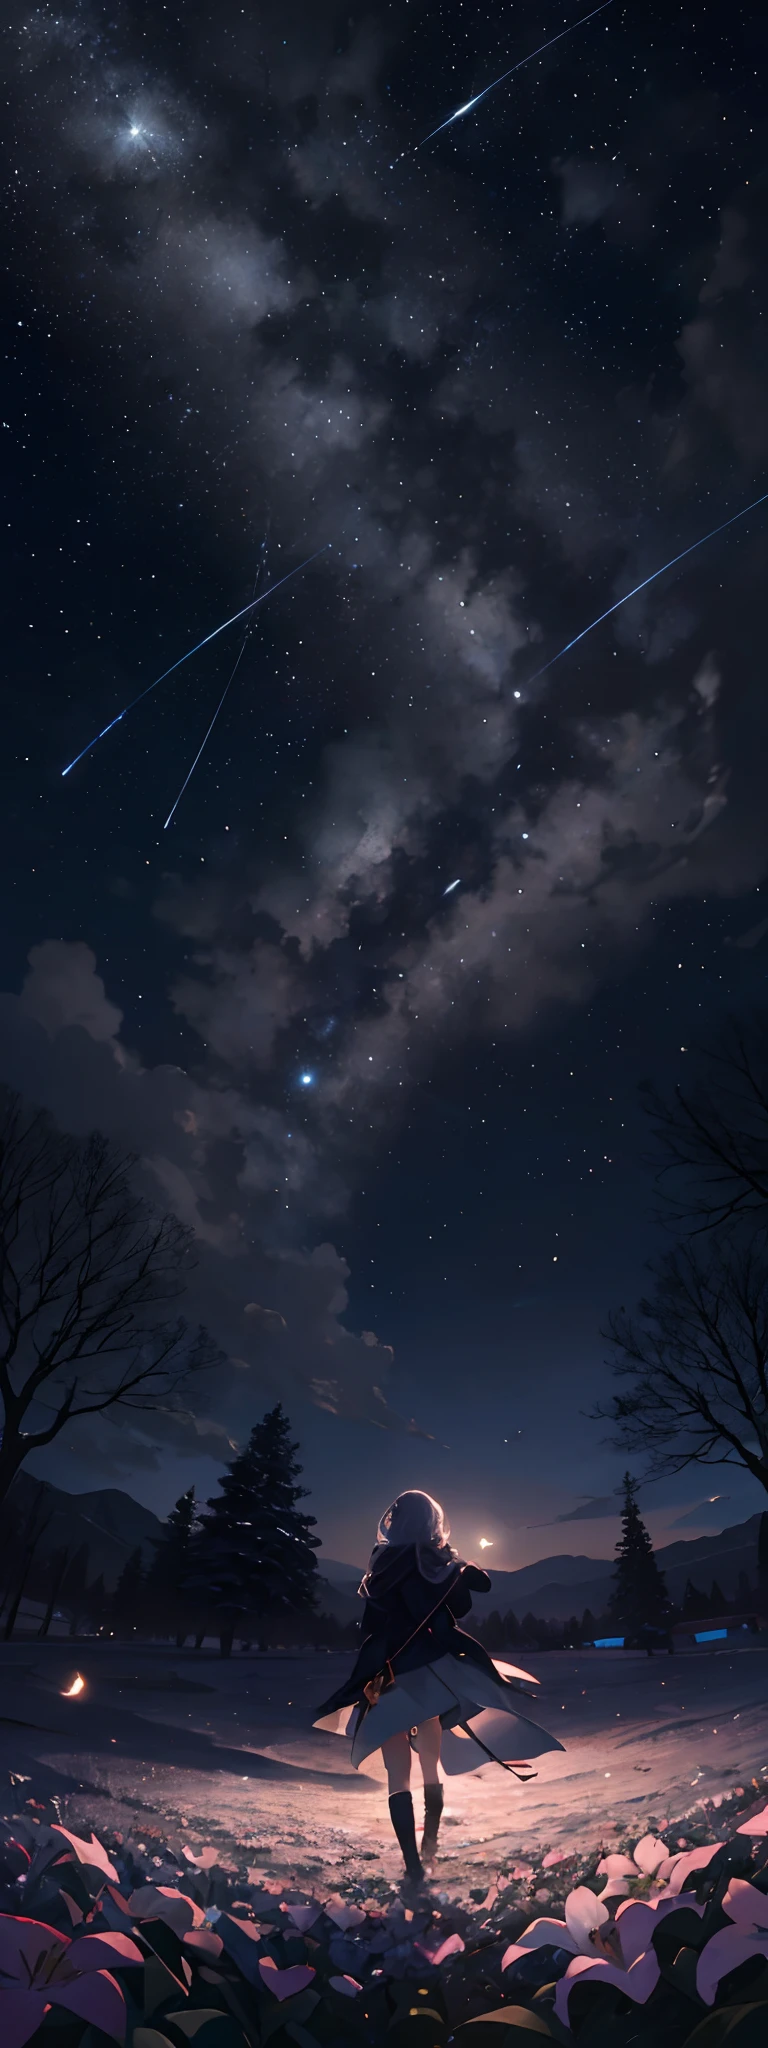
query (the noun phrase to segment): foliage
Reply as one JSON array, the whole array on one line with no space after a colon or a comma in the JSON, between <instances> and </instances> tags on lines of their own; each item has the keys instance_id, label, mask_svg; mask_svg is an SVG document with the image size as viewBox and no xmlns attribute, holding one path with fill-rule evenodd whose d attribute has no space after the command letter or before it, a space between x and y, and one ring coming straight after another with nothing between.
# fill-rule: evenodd
<instances>
[{"instance_id":1,"label":"foliage","mask_svg":"<svg viewBox=\"0 0 768 2048\"><path fill-rule=\"evenodd\" d=\"M0 1824L0 2011L2 2048L46 2048L52 2029L64 2048L96 2048L102 2036L146 2048L259 2048L429 2048L506 2048L532 2038L594 2048L761 2048L768 2036L768 1807L754 1799L735 1836L687 1848L647 1834L625 1851L580 1860L567 1848L491 1881L466 1907L429 1893L401 1900L375 1878L339 1894L312 1898L251 1867L241 1869L213 1845L180 1848L115 1836L108 1846L32 1816ZM540 1899L543 1878L556 1885L566 1871L562 1916L531 1920L518 1884Z\"/></svg>"}]
</instances>

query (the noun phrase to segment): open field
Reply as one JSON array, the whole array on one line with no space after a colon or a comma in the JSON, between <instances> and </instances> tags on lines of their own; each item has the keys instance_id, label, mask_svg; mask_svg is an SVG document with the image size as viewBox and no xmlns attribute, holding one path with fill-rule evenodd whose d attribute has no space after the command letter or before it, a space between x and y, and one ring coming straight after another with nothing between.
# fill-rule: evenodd
<instances>
[{"instance_id":1,"label":"open field","mask_svg":"<svg viewBox=\"0 0 768 2048\"><path fill-rule=\"evenodd\" d=\"M400 1867L389 1829L383 1773L376 1757L358 1774L350 1768L346 1742L310 1728L314 1707L339 1681L349 1660L329 1655L251 1654L223 1662L214 1654L100 1642L20 1643L0 1651L0 1753L7 1811L26 1796L61 1795L72 1827L160 1833L173 1842L213 1843L225 1854L245 1849L251 1863L284 1879L325 1881L364 1872L374 1859L393 1880ZM440 1869L446 1886L462 1886L503 1858L565 1845L586 1848L626 1830L640 1834L756 1778L768 1765L768 1648L750 1644L648 1659L631 1653L550 1654L535 1660L541 1679L540 1719L566 1742L565 1753L542 1758L536 1780L524 1787L492 1765L469 1777L449 1780ZM77 1668L87 1681L80 1698L61 1697ZM24 1789L10 1789L10 1771L30 1779Z\"/></svg>"}]
</instances>

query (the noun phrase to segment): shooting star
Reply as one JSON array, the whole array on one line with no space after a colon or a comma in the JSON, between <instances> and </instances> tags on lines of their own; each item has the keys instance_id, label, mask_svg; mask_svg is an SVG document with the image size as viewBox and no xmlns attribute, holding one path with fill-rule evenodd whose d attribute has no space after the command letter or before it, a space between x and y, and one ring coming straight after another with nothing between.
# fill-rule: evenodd
<instances>
[{"instance_id":1,"label":"shooting star","mask_svg":"<svg viewBox=\"0 0 768 2048\"><path fill-rule=\"evenodd\" d=\"M225 687L200 747L165 822L163 830L167 830L205 749L236 675L254 622L249 618L244 629L243 638ZM262 560L257 569L253 590L255 599L261 574L266 562L266 553L267 541L266 536L262 546Z\"/></svg>"},{"instance_id":2,"label":"shooting star","mask_svg":"<svg viewBox=\"0 0 768 2048\"><path fill-rule=\"evenodd\" d=\"M217 627L183 655L125 706L70 762L61 772L63 777L67 776L75 766L149 694L188 660L221 633L243 618L292 578L300 573L333 545L329 542L279 579L266 590Z\"/></svg>"},{"instance_id":3,"label":"shooting star","mask_svg":"<svg viewBox=\"0 0 768 2048\"><path fill-rule=\"evenodd\" d=\"M537 680L601 623L670 569L768 501L768 491L680 552L642 581L609 607L563 647L530 678L530 682Z\"/></svg>"},{"instance_id":4,"label":"shooting star","mask_svg":"<svg viewBox=\"0 0 768 2048\"><path fill-rule=\"evenodd\" d=\"M449 884L443 892L443 895L446 896L453 892L460 884L460 878L458 878Z\"/></svg>"},{"instance_id":5,"label":"shooting star","mask_svg":"<svg viewBox=\"0 0 768 2048\"><path fill-rule=\"evenodd\" d=\"M613 0L602 0L599 5L528 54L509 68L488 86L456 110L418 143L413 147L421 148L450 125L471 112L491 93L520 69L613 4ZM409 152L403 151L398 161Z\"/></svg>"}]
</instances>

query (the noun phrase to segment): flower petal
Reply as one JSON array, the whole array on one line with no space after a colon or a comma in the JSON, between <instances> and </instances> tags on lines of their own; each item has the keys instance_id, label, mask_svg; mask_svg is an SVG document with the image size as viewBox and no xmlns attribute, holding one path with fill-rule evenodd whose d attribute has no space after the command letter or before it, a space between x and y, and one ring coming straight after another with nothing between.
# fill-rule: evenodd
<instances>
[{"instance_id":1,"label":"flower petal","mask_svg":"<svg viewBox=\"0 0 768 2048\"><path fill-rule=\"evenodd\" d=\"M329 1977L329 1986L342 1995L351 1998L356 1997L362 1988L358 1981L347 1975Z\"/></svg>"},{"instance_id":2,"label":"flower petal","mask_svg":"<svg viewBox=\"0 0 768 2048\"><path fill-rule=\"evenodd\" d=\"M437 1966L451 1956L463 1953L465 1949L465 1943L459 1934L455 1932L443 1940L437 1948L428 1948L419 1942L414 1943L414 1947L433 1965Z\"/></svg>"},{"instance_id":3,"label":"flower petal","mask_svg":"<svg viewBox=\"0 0 768 2048\"><path fill-rule=\"evenodd\" d=\"M136 1943L122 1932L109 1932L80 1936L71 1942L66 1959L67 1968L75 1969L81 1974L134 1964L142 1964L145 1958Z\"/></svg>"},{"instance_id":4,"label":"flower petal","mask_svg":"<svg viewBox=\"0 0 768 2048\"><path fill-rule=\"evenodd\" d=\"M44 1993L22 1988L10 1988L2 1991L2 2030L3 2048L24 2048L24 2044L31 2039L50 2008L49 2003Z\"/></svg>"},{"instance_id":5,"label":"flower petal","mask_svg":"<svg viewBox=\"0 0 768 2048\"><path fill-rule=\"evenodd\" d=\"M642 1873L647 1875L653 1874L666 1859L668 1854L666 1845L651 1834L647 1834L637 1844L634 1851L635 1864Z\"/></svg>"},{"instance_id":6,"label":"flower petal","mask_svg":"<svg viewBox=\"0 0 768 2048\"><path fill-rule=\"evenodd\" d=\"M732 1877L722 1901L724 1912L737 1924L740 1932L758 1929L768 1929L768 1897L747 1881Z\"/></svg>"},{"instance_id":7,"label":"flower petal","mask_svg":"<svg viewBox=\"0 0 768 2048\"><path fill-rule=\"evenodd\" d=\"M633 1860L618 1853L611 1853L600 1861L597 1866L597 1875L605 1874L610 1878L622 1876L635 1878L637 1874L637 1867Z\"/></svg>"},{"instance_id":8,"label":"flower petal","mask_svg":"<svg viewBox=\"0 0 768 2048\"><path fill-rule=\"evenodd\" d=\"M287 1905L285 1910L294 1927L301 1933L308 1931L319 1917L324 1908L319 1901L313 1901L306 1905Z\"/></svg>"},{"instance_id":9,"label":"flower petal","mask_svg":"<svg viewBox=\"0 0 768 2048\"><path fill-rule=\"evenodd\" d=\"M668 1898L659 1897L649 1901L633 1899L625 1902L616 1913L616 1925L625 1966L629 1967L642 1955L649 1950L656 1926L672 1912L678 1911L685 1905L701 1916L704 1911L704 1905L698 1905L694 1898L682 1898L676 1895Z\"/></svg>"},{"instance_id":10,"label":"flower petal","mask_svg":"<svg viewBox=\"0 0 768 2048\"><path fill-rule=\"evenodd\" d=\"M738 1834L757 1835L761 1836L768 1833L768 1805L762 1811L744 1822L737 1830Z\"/></svg>"},{"instance_id":11,"label":"flower petal","mask_svg":"<svg viewBox=\"0 0 768 2048\"><path fill-rule=\"evenodd\" d=\"M591 1934L609 1919L608 1909L587 1886L579 1886L567 1895L564 1908L566 1924L575 1948L583 1953L592 1953Z\"/></svg>"},{"instance_id":12,"label":"flower petal","mask_svg":"<svg viewBox=\"0 0 768 2048\"><path fill-rule=\"evenodd\" d=\"M568 2003L571 1992L576 1982L593 1979L617 1987L625 1996L638 2003L645 2003L659 1980L660 1966L655 1953L652 1949L648 1954L640 1957L627 1972L598 1959L593 1961L586 1957L578 1957L569 1965L565 1975L557 1984L554 2009L557 2016L564 2024L568 2025Z\"/></svg>"},{"instance_id":13,"label":"flower petal","mask_svg":"<svg viewBox=\"0 0 768 2048\"><path fill-rule=\"evenodd\" d=\"M335 1896L327 1901L324 1910L335 1926L343 1932L363 1924L366 1916L361 1909L349 1901Z\"/></svg>"},{"instance_id":14,"label":"flower petal","mask_svg":"<svg viewBox=\"0 0 768 2048\"><path fill-rule=\"evenodd\" d=\"M704 2002L710 2006L713 2002L721 1979L744 1961L757 1954L768 1960L768 1939L765 1935L749 1934L734 1926L722 1929L709 1939L699 1957L696 1976L697 1991Z\"/></svg>"},{"instance_id":15,"label":"flower petal","mask_svg":"<svg viewBox=\"0 0 768 2048\"><path fill-rule=\"evenodd\" d=\"M0 1972L12 1980L22 1978L25 1986L39 1961L53 1949L66 1951L72 1938L45 1923L21 1916L0 1914Z\"/></svg>"},{"instance_id":16,"label":"flower petal","mask_svg":"<svg viewBox=\"0 0 768 2048\"><path fill-rule=\"evenodd\" d=\"M120 2042L124 2040L126 2025L126 2010L123 1992L116 1979L104 1970L75 1980L71 1984L50 1986L56 2004L65 2007Z\"/></svg>"},{"instance_id":17,"label":"flower petal","mask_svg":"<svg viewBox=\"0 0 768 2048\"><path fill-rule=\"evenodd\" d=\"M679 1893L683 1887L686 1880L693 1872L707 1868L723 1844L717 1843L687 1852L683 1852L672 1859L668 1859L670 1866L669 1875L665 1866L659 1867L658 1876L668 1882L670 1893Z\"/></svg>"},{"instance_id":18,"label":"flower petal","mask_svg":"<svg viewBox=\"0 0 768 2048\"><path fill-rule=\"evenodd\" d=\"M501 1965L502 1972L520 1957L541 1946L549 1945L577 1954L577 1946L565 1923L558 1920L542 1918L531 1923L521 1936L508 1947L502 1958Z\"/></svg>"}]
</instances>

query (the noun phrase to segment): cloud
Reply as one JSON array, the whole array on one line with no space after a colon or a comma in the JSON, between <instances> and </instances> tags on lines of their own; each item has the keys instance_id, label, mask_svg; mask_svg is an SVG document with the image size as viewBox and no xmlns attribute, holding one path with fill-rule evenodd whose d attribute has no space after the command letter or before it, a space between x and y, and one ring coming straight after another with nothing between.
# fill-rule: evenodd
<instances>
[{"instance_id":1,"label":"cloud","mask_svg":"<svg viewBox=\"0 0 768 2048\"><path fill-rule=\"evenodd\" d=\"M527 1526L532 1528L552 1526L564 1523L610 1518L615 1519L621 1514L621 1501L616 1495L608 1497L600 1497L588 1498L574 1509L557 1515L548 1523L539 1523Z\"/></svg>"},{"instance_id":2,"label":"cloud","mask_svg":"<svg viewBox=\"0 0 768 2048\"><path fill-rule=\"evenodd\" d=\"M415 1426L390 1404L393 1352L368 1330L361 1337L346 1327L348 1265L328 1240L306 1248L307 1206L299 1205L299 1239L292 1243L285 1226L293 1196L303 1196L315 1169L279 1116L233 1089L201 1084L176 1066L145 1067L117 1035L121 1013L108 1003L93 953L81 943L47 942L33 949L22 993L0 995L0 1078L49 1110L63 1127L83 1134L96 1126L138 1156L138 1184L151 1201L171 1207L195 1232L198 1261L185 1301L187 1319L207 1324L229 1359L229 1366L196 1383L195 1413L153 1415L151 1431L136 1430L137 1461L154 1457L153 1445L220 1458L251 1423L254 1408L264 1396L304 1399L376 1427L410 1434Z\"/></svg>"}]
</instances>

